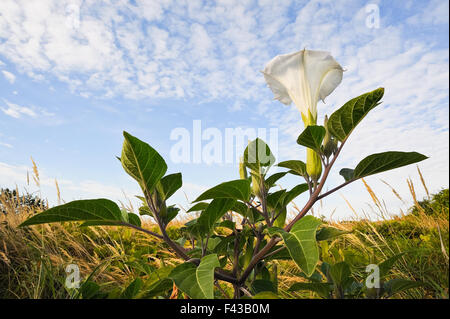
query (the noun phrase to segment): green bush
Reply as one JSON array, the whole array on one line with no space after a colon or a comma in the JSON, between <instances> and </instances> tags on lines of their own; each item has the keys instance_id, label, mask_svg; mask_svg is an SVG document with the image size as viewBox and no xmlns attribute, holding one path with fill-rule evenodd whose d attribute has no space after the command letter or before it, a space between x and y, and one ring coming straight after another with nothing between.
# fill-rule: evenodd
<instances>
[{"instance_id":1,"label":"green bush","mask_svg":"<svg viewBox=\"0 0 450 319\"><path fill-rule=\"evenodd\" d=\"M440 191L439 193L432 195L431 199L426 199L422 201L418 202L419 205L422 210L416 206L411 209L411 213L416 216L422 211L428 216L445 217L448 221L449 217L449 188Z\"/></svg>"}]
</instances>

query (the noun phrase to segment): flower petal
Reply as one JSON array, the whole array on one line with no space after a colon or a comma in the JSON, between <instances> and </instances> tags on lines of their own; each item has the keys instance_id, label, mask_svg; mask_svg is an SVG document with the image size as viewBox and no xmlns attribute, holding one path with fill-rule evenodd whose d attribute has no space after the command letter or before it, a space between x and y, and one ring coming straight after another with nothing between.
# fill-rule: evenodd
<instances>
[{"instance_id":1,"label":"flower petal","mask_svg":"<svg viewBox=\"0 0 450 319\"><path fill-rule=\"evenodd\" d=\"M337 62L330 54L329 52L323 51L315 51L307 50L305 53L305 69L306 77L309 83L313 99L317 102L319 99L324 100L340 83L342 79L343 71L342 67Z\"/></svg>"},{"instance_id":2,"label":"flower petal","mask_svg":"<svg viewBox=\"0 0 450 319\"><path fill-rule=\"evenodd\" d=\"M275 96L275 98L285 104L289 104L292 100L300 110L303 115L307 118L310 112L315 118L317 115L317 102L319 99L324 100L341 82L343 73L343 69L328 52L320 51L303 50L301 51L277 56L268 63L263 71L265 79Z\"/></svg>"},{"instance_id":3,"label":"flower petal","mask_svg":"<svg viewBox=\"0 0 450 319\"><path fill-rule=\"evenodd\" d=\"M281 83L269 74L263 72L265 80L274 94L274 99L278 100L282 103L286 105L290 105L292 101L288 93L282 83Z\"/></svg>"},{"instance_id":4,"label":"flower petal","mask_svg":"<svg viewBox=\"0 0 450 319\"><path fill-rule=\"evenodd\" d=\"M308 105L310 104L309 91L308 87L301 87L309 84L301 78L300 70L303 70L303 66L302 59L303 51L299 51L294 53L279 55L272 59L266 66L263 72L265 74L266 82L269 77L277 81L267 81L272 91L277 90L277 92L283 92L282 96L287 102L288 98L293 101L303 114L307 115ZM275 82L278 86L274 86Z\"/></svg>"},{"instance_id":5,"label":"flower petal","mask_svg":"<svg viewBox=\"0 0 450 319\"><path fill-rule=\"evenodd\" d=\"M323 101L326 97L332 93L337 86L341 83L343 76L343 71L338 69L331 69L325 76L320 87L319 95L319 99Z\"/></svg>"}]
</instances>

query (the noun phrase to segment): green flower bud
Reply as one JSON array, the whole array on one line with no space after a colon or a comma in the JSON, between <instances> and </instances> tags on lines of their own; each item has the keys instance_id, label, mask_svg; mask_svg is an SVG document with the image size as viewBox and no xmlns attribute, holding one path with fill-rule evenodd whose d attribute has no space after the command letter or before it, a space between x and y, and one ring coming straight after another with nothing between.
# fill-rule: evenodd
<instances>
[{"instance_id":1,"label":"green flower bud","mask_svg":"<svg viewBox=\"0 0 450 319\"><path fill-rule=\"evenodd\" d=\"M247 179L248 175L247 174L247 170L243 159L241 156L239 166L239 174L241 179Z\"/></svg>"},{"instance_id":2,"label":"green flower bud","mask_svg":"<svg viewBox=\"0 0 450 319\"><path fill-rule=\"evenodd\" d=\"M307 154L306 169L308 174L312 179L312 180L316 181L319 179L322 172L322 165L320 156L312 149L307 148Z\"/></svg>"},{"instance_id":3,"label":"green flower bud","mask_svg":"<svg viewBox=\"0 0 450 319\"><path fill-rule=\"evenodd\" d=\"M326 114L324 120L324 125L326 132L325 136L323 140L323 145L326 145L332 138L327 125L328 123L328 117Z\"/></svg>"},{"instance_id":4,"label":"green flower bud","mask_svg":"<svg viewBox=\"0 0 450 319\"><path fill-rule=\"evenodd\" d=\"M153 202L157 211L157 212L154 213L158 213L160 217L164 218L167 214L167 209L165 201L162 199L160 194L162 193L162 187L160 183L158 183L154 191L151 196L152 196Z\"/></svg>"},{"instance_id":5,"label":"green flower bud","mask_svg":"<svg viewBox=\"0 0 450 319\"><path fill-rule=\"evenodd\" d=\"M261 177L256 175L255 171L251 173L252 185L252 190L253 194L259 198L261 198L261 184L260 186L261 181Z\"/></svg>"},{"instance_id":6,"label":"green flower bud","mask_svg":"<svg viewBox=\"0 0 450 319\"><path fill-rule=\"evenodd\" d=\"M322 172L322 165L320 156L313 150L308 148L307 149L307 154L306 167L307 173L314 181L318 180ZM316 125L317 121L317 118L315 117L309 112L308 118L306 122L304 117L303 119L305 123L305 127L311 125Z\"/></svg>"},{"instance_id":7,"label":"green flower bud","mask_svg":"<svg viewBox=\"0 0 450 319\"><path fill-rule=\"evenodd\" d=\"M327 124L328 122L328 118L329 117L325 116L324 125L326 132L323 142L323 150L324 154L327 158L331 156L332 154L336 152L337 148L337 144L335 139L334 139L329 131Z\"/></svg>"}]
</instances>

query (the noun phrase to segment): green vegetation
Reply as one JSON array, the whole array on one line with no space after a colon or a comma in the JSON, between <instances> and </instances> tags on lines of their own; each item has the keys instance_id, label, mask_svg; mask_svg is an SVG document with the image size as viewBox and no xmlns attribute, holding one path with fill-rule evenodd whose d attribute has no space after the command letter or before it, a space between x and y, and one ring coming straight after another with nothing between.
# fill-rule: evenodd
<instances>
[{"instance_id":1,"label":"green vegetation","mask_svg":"<svg viewBox=\"0 0 450 319\"><path fill-rule=\"evenodd\" d=\"M239 179L222 183L202 193L188 212L198 212L185 223L176 223L179 210L175 205L169 206L166 201L182 186L182 173L165 175L168 168L164 159L148 144L125 132L120 161L124 169L139 185L142 191L139 213L142 217L108 199L76 200L50 208L34 209L24 215L17 212L17 205L10 205L12 212L6 212L0 238L3 242L1 280L5 297L137 298L293 298L311 297L334 298L448 297L448 209L440 193L422 204L417 202L412 183L408 183L415 202L415 210L406 216L374 222L364 220L331 224L310 214L313 204L351 183L362 179L377 208L382 209L380 202L363 178L368 176L425 160L427 156L414 152L388 152L372 154L361 160L353 169L345 168L340 171L345 180L333 189L322 192L328 177L347 139L361 120L380 103L385 89L379 88L349 101L331 115L325 126L310 125L300 135L296 143L307 148L314 161L309 164L294 160L279 163L289 171L268 175L276 160L268 145L258 138L250 142L243 153ZM288 173L303 182L288 190L278 188L277 182ZM288 219L291 201L306 194L306 204ZM83 271L82 281L78 275Z\"/></svg>"},{"instance_id":2,"label":"green vegetation","mask_svg":"<svg viewBox=\"0 0 450 319\"><path fill-rule=\"evenodd\" d=\"M127 287L138 277L144 287L151 287L159 268L173 266L183 261L169 251L167 245L140 232L120 227L79 227L74 223L54 224L28 228L16 228L20 223L31 214L25 207L19 214L6 214L0 221L0 298L75 298L74 291L64 287L66 265L74 263L80 266L83 279L92 274L91 281L96 284L103 293L88 293L86 285L84 297L120 297ZM322 242L319 248L322 262L329 264L335 264L345 261L350 267L352 278L360 284L367 275L365 268L369 263L379 263L393 256L400 256L391 269L388 279L405 279L425 284L396 294L393 298L448 298L449 276L448 249L449 237L449 193L447 188L412 207L408 215L375 222L364 220L334 223L329 225L348 233L342 236ZM279 259L271 266L277 269L278 295L283 298L325 298L329 292L316 282L324 282L321 263L313 277L307 278L292 261ZM171 238L181 239L181 222L175 219L167 229ZM166 282L165 298L177 298L180 293L171 282ZM152 294L146 294L146 288L141 288L141 293L134 297L153 298ZM146 224L147 228L157 232L157 225ZM232 288L223 285L225 292L232 293Z\"/></svg>"}]
</instances>

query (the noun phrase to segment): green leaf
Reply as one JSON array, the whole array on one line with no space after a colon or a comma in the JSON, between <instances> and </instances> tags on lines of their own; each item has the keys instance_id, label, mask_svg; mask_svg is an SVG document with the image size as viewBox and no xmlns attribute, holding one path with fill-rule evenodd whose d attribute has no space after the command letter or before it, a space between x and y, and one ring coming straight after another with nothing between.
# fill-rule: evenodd
<instances>
[{"instance_id":1,"label":"green leaf","mask_svg":"<svg viewBox=\"0 0 450 319\"><path fill-rule=\"evenodd\" d=\"M316 234L316 240L319 241L327 240L332 239L339 236L346 234L351 233L351 231L347 231L338 229L333 227L323 227L319 229Z\"/></svg>"},{"instance_id":2,"label":"green leaf","mask_svg":"<svg viewBox=\"0 0 450 319\"><path fill-rule=\"evenodd\" d=\"M272 175L265 179L266 190L267 189L269 189L274 186L277 181L281 178L285 176L288 172L279 172Z\"/></svg>"},{"instance_id":3,"label":"green leaf","mask_svg":"<svg viewBox=\"0 0 450 319\"><path fill-rule=\"evenodd\" d=\"M123 222L119 221L86 221L80 225L80 227L95 226L118 226L123 225ZM133 213L127 213L126 221L128 219L128 223L139 227L141 226L141 222L140 217Z\"/></svg>"},{"instance_id":4,"label":"green leaf","mask_svg":"<svg viewBox=\"0 0 450 319\"><path fill-rule=\"evenodd\" d=\"M167 225L171 221L177 216L180 209L174 206L175 205L170 205L172 206L167 207L166 215L163 218L164 224Z\"/></svg>"},{"instance_id":5,"label":"green leaf","mask_svg":"<svg viewBox=\"0 0 450 319\"><path fill-rule=\"evenodd\" d=\"M394 265L399 259L405 255L405 252L402 252L391 257L378 264L379 269L379 273L380 277L381 278L385 277L391 270Z\"/></svg>"},{"instance_id":6,"label":"green leaf","mask_svg":"<svg viewBox=\"0 0 450 319\"><path fill-rule=\"evenodd\" d=\"M305 273L301 272L297 274L298 276L306 279L310 281L311 282L319 283L323 281L323 277L320 273L320 272L316 270L312 275L308 277Z\"/></svg>"},{"instance_id":7,"label":"green leaf","mask_svg":"<svg viewBox=\"0 0 450 319\"><path fill-rule=\"evenodd\" d=\"M198 211L202 211L208 207L209 203L204 202L201 202L197 203L189 209L186 213L194 212Z\"/></svg>"},{"instance_id":8,"label":"green leaf","mask_svg":"<svg viewBox=\"0 0 450 319\"><path fill-rule=\"evenodd\" d=\"M216 223L216 227L222 227L227 228L231 230L234 230L236 225L236 223L230 220L225 220L221 222L217 224Z\"/></svg>"},{"instance_id":9,"label":"green leaf","mask_svg":"<svg viewBox=\"0 0 450 319\"><path fill-rule=\"evenodd\" d=\"M143 285L143 283L142 281L138 276L134 281L130 283L120 296L121 299L131 299L135 297L140 291Z\"/></svg>"},{"instance_id":10,"label":"green leaf","mask_svg":"<svg viewBox=\"0 0 450 319\"><path fill-rule=\"evenodd\" d=\"M121 161L123 167L126 172L137 181L145 194L150 194L156 185L167 171L167 166L164 160L157 151L154 150L151 146L135 137L124 131L123 133L124 137L124 141L122 150Z\"/></svg>"},{"instance_id":11,"label":"green leaf","mask_svg":"<svg viewBox=\"0 0 450 319\"><path fill-rule=\"evenodd\" d=\"M230 245L234 244L235 236L231 235L231 236L223 238L222 239L215 247L213 251L213 252L218 254L219 255L227 255L228 250ZM226 258L228 257L226 256L225 256Z\"/></svg>"},{"instance_id":12,"label":"green leaf","mask_svg":"<svg viewBox=\"0 0 450 319\"><path fill-rule=\"evenodd\" d=\"M80 293L83 299L97 299L100 293L100 286L96 283L92 281L85 281L81 286L79 289L79 293Z\"/></svg>"},{"instance_id":13,"label":"green leaf","mask_svg":"<svg viewBox=\"0 0 450 319\"><path fill-rule=\"evenodd\" d=\"M327 299L330 297L330 293L332 289L332 284L330 283L326 283L314 282L310 283L302 282L298 282L300 283L295 283L290 287L288 291L299 291L306 290L311 291L316 293L321 297L325 299Z\"/></svg>"},{"instance_id":14,"label":"green leaf","mask_svg":"<svg viewBox=\"0 0 450 319\"><path fill-rule=\"evenodd\" d=\"M418 288L424 286L423 282L412 281L404 279L398 278L397 279L393 279L388 281L384 284L384 288L389 296L391 296L395 294L409 289Z\"/></svg>"},{"instance_id":15,"label":"green leaf","mask_svg":"<svg viewBox=\"0 0 450 319\"><path fill-rule=\"evenodd\" d=\"M276 293L269 291L263 291L253 296L252 299L279 299L279 297Z\"/></svg>"},{"instance_id":16,"label":"green leaf","mask_svg":"<svg viewBox=\"0 0 450 319\"><path fill-rule=\"evenodd\" d=\"M253 256L254 252L254 237L250 236L251 237L248 237L245 249L245 253L242 253L242 255L240 258L240 264L244 270L247 266L248 266ZM243 246L242 249L243 251Z\"/></svg>"},{"instance_id":17,"label":"green leaf","mask_svg":"<svg viewBox=\"0 0 450 319\"><path fill-rule=\"evenodd\" d=\"M311 126L307 126L297 139L297 143L301 145L305 146L316 151L317 153L321 153L321 147L323 139L326 133L325 127L316 125L309 125Z\"/></svg>"},{"instance_id":18,"label":"green leaf","mask_svg":"<svg viewBox=\"0 0 450 319\"><path fill-rule=\"evenodd\" d=\"M316 231L319 225L322 223L321 220L312 216L305 216L294 224L294 225L289 233L281 229L272 227L268 229L269 234L279 233L280 234L293 260L308 277L312 275L319 260L319 252L316 240Z\"/></svg>"},{"instance_id":19,"label":"green leaf","mask_svg":"<svg viewBox=\"0 0 450 319\"><path fill-rule=\"evenodd\" d=\"M209 238L207 246L207 250L209 251L213 251L217 246L219 244L220 244L223 239L224 238L219 236L217 237L213 237Z\"/></svg>"},{"instance_id":20,"label":"green leaf","mask_svg":"<svg viewBox=\"0 0 450 319\"><path fill-rule=\"evenodd\" d=\"M285 196L286 190L280 190L273 193L271 193L267 195L267 203L268 207L272 209L276 209L281 202L282 198Z\"/></svg>"},{"instance_id":21,"label":"green leaf","mask_svg":"<svg viewBox=\"0 0 450 319\"><path fill-rule=\"evenodd\" d=\"M258 279L256 280L254 280L251 285L251 289L253 294L257 294L263 292L268 291L273 293L277 293L277 287L275 287L274 283L268 280Z\"/></svg>"},{"instance_id":22,"label":"green leaf","mask_svg":"<svg viewBox=\"0 0 450 319\"><path fill-rule=\"evenodd\" d=\"M329 272L334 284L340 287L346 288L345 287L346 285L349 281L351 274L350 266L345 262L339 262L339 263L332 265L331 266Z\"/></svg>"},{"instance_id":23,"label":"green leaf","mask_svg":"<svg viewBox=\"0 0 450 319\"><path fill-rule=\"evenodd\" d=\"M176 174L172 174L164 176L160 181L161 184L160 193L162 200L166 200L172 196L182 185L182 177L181 173L174 173Z\"/></svg>"},{"instance_id":24,"label":"green leaf","mask_svg":"<svg viewBox=\"0 0 450 319\"><path fill-rule=\"evenodd\" d=\"M167 278L163 278L163 279L156 281L143 292L139 294L138 298L147 299L163 295L173 288L173 282L171 279Z\"/></svg>"},{"instance_id":25,"label":"green leaf","mask_svg":"<svg viewBox=\"0 0 450 319\"><path fill-rule=\"evenodd\" d=\"M241 202L237 201L231 210L243 216L244 217L246 217L248 213L248 209L249 209L247 205Z\"/></svg>"},{"instance_id":26,"label":"green leaf","mask_svg":"<svg viewBox=\"0 0 450 319\"><path fill-rule=\"evenodd\" d=\"M356 167L354 171L353 179L357 179L404 166L415 163L419 162L428 158L428 157L416 152L400 152L393 151L389 152L385 152L381 153L373 154L363 159Z\"/></svg>"},{"instance_id":27,"label":"green leaf","mask_svg":"<svg viewBox=\"0 0 450 319\"><path fill-rule=\"evenodd\" d=\"M190 220L184 224L185 228L182 228L185 230L190 234L198 239L199 239L203 236L204 232L201 228L201 227L198 223L198 218Z\"/></svg>"},{"instance_id":28,"label":"green leaf","mask_svg":"<svg viewBox=\"0 0 450 319\"><path fill-rule=\"evenodd\" d=\"M328 121L328 128L332 135L342 142L350 135L353 130L368 113L371 110L377 106L384 94L384 88L379 88L375 90L364 94L349 101L331 115Z\"/></svg>"},{"instance_id":29,"label":"green leaf","mask_svg":"<svg viewBox=\"0 0 450 319\"><path fill-rule=\"evenodd\" d=\"M268 145L261 139L258 138L250 142L244 152L244 161L245 165L251 169L256 172L260 172L260 167L262 166L269 167L274 164L275 158L272 153Z\"/></svg>"},{"instance_id":30,"label":"green leaf","mask_svg":"<svg viewBox=\"0 0 450 319\"><path fill-rule=\"evenodd\" d=\"M283 206L286 207L290 202L303 193L308 190L309 190L308 184L305 183L294 186L290 191L286 192L286 194L283 199Z\"/></svg>"},{"instance_id":31,"label":"green leaf","mask_svg":"<svg viewBox=\"0 0 450 319\"><path fill-rule=\"evenodd\" d=\"M352 180L353 180L354 176L354 170L349 168L344 168L340 170L339 174L343 177L346 182Z\"/></svg>"},{"instance_id":32,"label":"green leaf","mask_svg":"<svg viewBox=\"0 0 450 319\"><path fill-rule=\"evenodd\" d=\"M287 168L298 175L302 176L306 176L307 175L306 170L306 164L303 162L299 160L291 160L287 161L281 162L276 166Z\"/></svg>"},{"instance_id":33,"label":"green leaf","mask_svg":"<svg viewBox=\"0 0 450 319\"><path fill-rule=\"evenodd\" d=\"M133 213L129 213L128 216L128 222L133 225L140 227L141 225L141 221L138 215L137 215Z\"/></svg>"},{"instance_id":34,"label":"green leaf","mask_svg":"<svg viewBox=\"0 0 450 319\"><path fill-rule=\"evenodd\" d=\"M25 221L20 226L20 227L38 224L69 221L87 221L110 222L128 223L127 215L122 213L120 209L116 203L107 199L92 199L90 200L78 200L54 207L33 216Z\"/></svg>"},{"instance_id":35,"label":"green leaf","mask_svg":"<svg viewBox=\"0 0 450 319\"><path fill-rule=\"evenodd\" d=\"M146 299L161 295L173 288L173 281L170 279L168 277L174 268L175 267L169 266L159 268L150 273L149 278L145 282L144 287L138 295L137 298L141 298Z\"/></svg>"},{"instance_id":36,"label":"green leaf","mask_svg":"<svg viewBox=\"0 0 450 319\"><path fill-rule=\"evenodd\" d=\"M140 206L138 210L140 215L142 216L143 215L147 215L153 217L153 215L150 210L148 206L147 205L147 204L142 205L144 206Z\"/></svg>"},{"instance_id":37,"label":"green leaf","mask_svg":"<svg viewBox=\"0 0 450 319\"><path fill-rule=\"evenodd\" d=\"M202 213L197 220L197 225L201 228L201 232L205 234L209 234L213 229L215 225L219 220L225 213L233 208L235 204L235 200L227 198L219 198L213 200L209 205Z\"/></svg>"},{"instance_id":38,"label":"green leaf","mask_svg":"<svg viewBox=\"0 0 450 319\"><path fill-rule=\"evenodd\" d=\"M280 260L290 260L291 258L291 257L288 250L285 248L286 249L282 249L276 253L264 259L266 261L279 259ZM279 245L275 246L268 252L271 253L280 248L282 247ZM280 228L279 226L278 228Z\"/></svg>"},{"instance_id":39,"label":"green leaf","mask_svg":"<svg viewBox=\"0 0 450 319\"><path fill-rule=\"evenodd\" d=\"M214 269L220 266L218 258L216 254L211 254L202 258L198 268L195 264L188 262L184 263L176 267L171 273L169 277L173 280L177 287L191 298L194 299L214 299Z\"/></svg>"},{"instance_id":40,"label":"green leaf","mask_svg":"<svg viewBox=\"0 0 450 319\"><path fill-rule=\"evenodd\" d=\"M249 200L250 196L250 181L241 179L231 181L222 183L206 191L199 196L194 202L210 199L219 198L229 198L239 200L241 200L245 202Z\"/></svg>"},{"instance_id":41,"label":"green leaf","mask_svg":"<svg viewBox=\"0 0 450 319\"><path fill-rule=\"evenodd\" d=\"M285 206L284 208L281 209L281 211L278 216L275 220L273 224L275 228L276 227L282 228L285 226L287 214L287 210Z\"/></svg>"}]
</instances>

